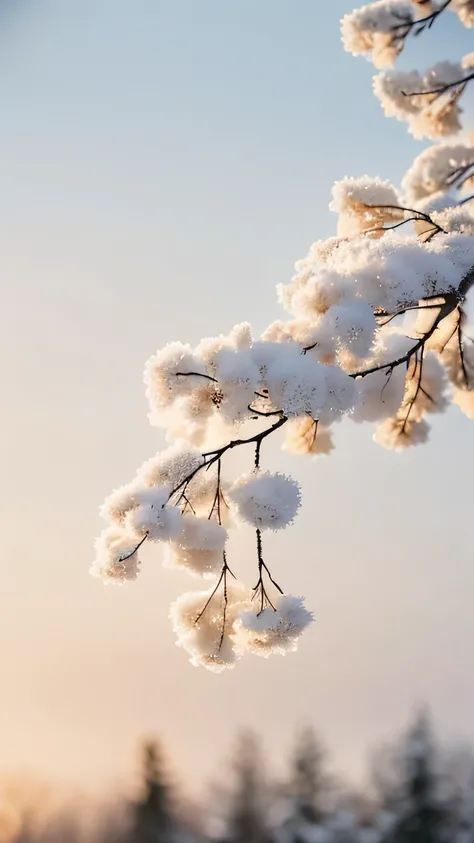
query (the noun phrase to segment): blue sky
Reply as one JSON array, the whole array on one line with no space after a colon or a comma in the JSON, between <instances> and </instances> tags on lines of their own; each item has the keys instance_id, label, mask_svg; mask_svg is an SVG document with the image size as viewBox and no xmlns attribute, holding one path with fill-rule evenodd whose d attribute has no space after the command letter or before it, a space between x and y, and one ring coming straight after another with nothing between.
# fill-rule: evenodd
<instances>
[{"instance_id":1,"label":"blue sky","mask_svg":"<svg viewBox=\"0 0 474 843\"><path fill-rule=\"evenodd\" d=\"M455 408L435 423L429 445L399 457L372 444L370 427L342 426L331 459L305 463L268 449L274 466L294 473L303 484L305 507L297 526L271 547L279 577L315 609L317 622L296 656L263 664L254 660L219 678L192 669L174 643L166 616L170 599L193 584L162 570L156 553L149 555L139 583L128 590L109 591L87 577L101 498L162 444L162 436L148 426L141 378L144 359L171 338L197 340L247 318L258 332L280 314L274 286L289 279L294 261L305 254L311 242L334 233L336 218L327 210L333 181L346 175L376 174L398 180L422 146L409 137L401 124L385 119L371 92L372 66L342 52L338 22L353 2L258 0L112 0L23 0L22 4L4 3L0 20L0 229L4 280L0 299L2 381L5 385L1 453L4 550L0 610L2 692L0 730L4 766L20 766L97 785L126 770L136 737L148 729L164 734L189 780L209 774L239 725L259 728L277 764L298 722L311 721L334 747L336 764L358 775L366 748L403 725L413 705L429 699L444 735L473 734L474 681L468 653L473 634L469 464L472 454L472 428ZM402 66L420 67L470 51L470 36L448 15L409 46ZM236 546L245 566L250 544L244 536Z\"/></svg>"}]
</instances>

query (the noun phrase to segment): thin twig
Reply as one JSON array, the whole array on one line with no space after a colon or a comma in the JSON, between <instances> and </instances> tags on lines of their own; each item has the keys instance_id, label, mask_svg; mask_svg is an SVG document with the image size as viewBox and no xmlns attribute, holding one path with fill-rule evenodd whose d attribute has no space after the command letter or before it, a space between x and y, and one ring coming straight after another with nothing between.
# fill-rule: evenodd
<instances>
[{"instance_id":1,"label":"thin twig","mask_svg":"<svg viewBox=\"0 0 474 843\"><path fill-rule=\"evenodd\" d=\"M421 91L411 92L409 93L402 91L403 96L407 97L424 96L433 94L440 95L456 87L461 85L463 90L466 84L474 78L474 72L462 79L449 83L443 85L438 88Z\"/></svg>"},{"instance_id":2,"label":"thin twig","mask_svg":"<svg viewBox=\"0 0 474 843\"><path fill-rule=\"evenodd\" d=\"M204 614L218 590L223 579L226 567L225 563L221 570L220 576L216 585L201 611L194 621L195 624L197 624Z\"/></svg>"},{"instance_id":3,"label":"thin twig","mask_svg":"<svg viewBox=\"0 0 474 843\"><path fill-rule=\"evenodd\" d=\"M433 220L430 215L425 212L422 212L415 209L397 205L387 204L373 204L363 203L364 207L374 209L382 209L403 211L414 215L414 220L420 219L429 223L438 230L443 233L447 233L444 229L435 222ZM392 226L392 228L398 227L406 222L411 221L412 217L410 220L403 220L396 226Z\"/></svg>"},{"instance_id":4,"label":"thin twig","mask_svg":"<svg viewBox=\"0 0 474 843\"><path fill-rule=\"evenodd\" d=\"M423 32L426 28L430 29L435 21L450 4L452 0L445 0L442 6L424 18L412 19L413 20L404 19L400 24L396 24L392 29L395 33L399 30L407 29L401 36L395 35L395 39L400 38L404 39L414 28L414 35L417 36Z\"/></svg>"},{"instance_id":5,"label":"thin twig","mask_svg":"<svg viewBox=\"0 0 474 843\"><path fill-rule=\"evenodd\" d=\"M257 409L251 405L248 405L248 410L253 413L258 417L262 417L262 418L275 416L278 415L282 415L283 411L281 410L265 411L261 411Z\"/></svg>"},{"instance_id":6,"label":"thin twig","mask_svg":"<svg viewBox=\"0 0 474 843\"><path fill-rule=\"evenodd\" d=\"M175 375L182 377L200 377L206 379L215 383L219 383L217 379L207 374L203 373L196 372L176 372Z\"/></svg>"},{"instance_id":7,"label":"thin twig","mask_svg":"<svg viewBox=\"0 0 474 843\"><path fill-rule=\"evenodd\" d=\"M131 552L126 555L119 558L118 562L121 563L126 561L132 557L139 549L144 543L146 540L148 536L148 532L146 532L142 539L139 542Z\"/></svg>"},{"instance_id":8,"label":"thin twig","mask_svg":"<svg viewBox=\"0 0 474 843\"><path fill-rule=\"evenodd\" d=\"M415 362L413 374L409 380L414 380L418 372L418 382L416 387L414 396L407 402L408 409L401 428L401 433L404 433L412 410L416 401L420 390L422 377L423 365L424 347L422 347L419 360L417 359L417 355L415 355ZM407 381L408 379L408 372L407 374Z\"/></svg>"},{"instance_id":9,"label":"thin twig","mask_svg":"<svg viewBox=\"0 0 474 843\"><path fill-rule=\"evenodd\" d=\"M260 611L256 614L260 614L266 607L270 607L273 611L277 610L266 590L264 582L263 573L265 571L270 581L282 595L284 593L278 583L274 580L268 567L264 561L263 555L261 530L257 528L256 532L257 548L258 571L259 577L256 585L253 590L252 601L259 595L260 605Z\"/></svg>"},{"instance_id":10,"label":"thin twig","mask_svg":"<svg viewBox=\"0 0 474 843\"><path fill-rule=\"evenodd\" d=\"M458 206L461 206L474 199L474 194L472 194L457 203Z\"/></svg>"},{"instance_id":11,"label":"thin twig","mask_svg":"<svg viewBox=\"0 0 474 843\"><path fill-rule=\"evenodd\" d=\"M458 303L458 298L456 294L446 294L444 303L439 305L439 312L435 319L431 327L415 344L408 352L395 360L388 363L381 364L359 372L351 373L349 376L355 379L361 377L365 377L378 371L384 370L389 371L404 363L409 363L414 354L424 347L426 343L433 334L442 320L454 310Z\"/></svg>"}]
</instances>

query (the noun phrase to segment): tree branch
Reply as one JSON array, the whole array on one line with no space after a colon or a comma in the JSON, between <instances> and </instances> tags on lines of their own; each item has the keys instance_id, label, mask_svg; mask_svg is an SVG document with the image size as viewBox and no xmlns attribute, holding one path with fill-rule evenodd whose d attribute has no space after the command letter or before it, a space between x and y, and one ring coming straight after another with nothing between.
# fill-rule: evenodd
<instances>
[{"instance_id":1,"label":"tree branch","mask_svg":"<svg viewBox=\"0 0 474 843\"><path fill-rule=\"evenodd\" d=\"M351 373L349 376L355 379L361 377L365 377L378 371L386 370L391 371L398 366L405 363L409 364L411 358L421 349L423 349L426 343L433 334L442 320L454 310L459 301L458 296L454 294L446 294L445 298L445 302L439 305L439 312L434 321L431 327L415 344L408 352L395 360L388 363L381 364L359 372Z\"/></svg>"},{"instance_id":2,"label":"tree branch","mask_svg":"<svg viewBox=\"0 0 474 843\"><path fill-rule=\"evenodd\" d=\"M403 97L425 96L433 94L438 96L458 86L462 86L461 94L468 82L474 79L474 72L462 78L451 83L447 83L437 88L421 91L412 92L408 93L402 90Z\"/></svg>"},{"instance_id":3,"label":"tree branch","mask_svg":"<svg viewBox=\"0 0 474 843\"><path fill-rule=\"evenodd\" d=\"M148 537L148 532L146 532L142 539L141 539L135 547L131 552L124 556L121 556L118 561L121 563L126 561L132 557L139 549L144 543Z\"/></svg>"},{"instance_id":4,"label":"tree branch","mask_svg":"<svg viewBox=\"0 0 474 843\"><path fill-rule=\"evenodd\" d=\"M448 233L432 219L430 215L425 212L422 212L415 209L397 205L385 204L370 204L364 203L364 207L369 208L378 209L397 210L409 213L414 215L414 217L400 221L397 225L391 226L389 228L396 228L405 223L413 220L415 221L420 219L427 222L431 225L438 231L444 233ZM385 228L381 228L379 229L372 229L375 230L390 230Z\"/></svg>"},{"instance_id":5,"label":"tree branch","mask_svg":"<svg viewBox=\"0 0 474 843\"><path fill-rule=\"evenodd\" d=\"M219 383L217 379L209 375L204 373L194 372L176 372L175 375L181 377L200 377L208 380L215 383Z\"/></svg>"},{"instance_id":6,"label":"tree branch","mask_svg":"<svg viewBox=\"0 0 474 843\"><path fill-rule=\"evenodd\" d=\"M265 571L270 581L281 594L284 593L280 586L273 578L268 567L264 561L263 555L261 529L256 529L258 568L259 578L257 583L253 590L252 601L259 595L260 601L260 609L258 613L259 615L265 608L270 607L273 611L277 610L270 598L264 584L263 572Z\"/></svg>"},{"instance_id":7,"label":"tree branch","mask_svg":"<svg viewBox=\"0 0 474 843\"><path fill-rule=\"evenodd\" d=\"M442 6L424 18L414 19L410 21L406 19L399 24L395 25L392 29L396 34L398 30L407 30L400 35L395 34L395 39L397 40L406 38L413 29L416 37L426 29L430 29L436 20L450 4L452 0L445 0Z\"/></svg>"}]
</instances>

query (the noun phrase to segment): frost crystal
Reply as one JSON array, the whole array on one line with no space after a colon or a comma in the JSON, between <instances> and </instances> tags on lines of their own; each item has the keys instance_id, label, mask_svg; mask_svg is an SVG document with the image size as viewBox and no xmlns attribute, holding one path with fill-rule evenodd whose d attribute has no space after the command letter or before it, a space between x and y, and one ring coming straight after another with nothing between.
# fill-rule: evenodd
<instances>
[{"instance_id":1,"label":"frost crystal","mask_svg":"<svg viewBox=\"0 0 474 843\"><path fill-rule=\"evenodd\" d=\"M228 590L228 602L211 591L185 593L173 603L170 610L170 616L174 630L177 636L177 646L184 648L191 655L190 662L196 666L202 665L210 670L218 673L233 667L239 655L236 651L229 633L235 620L246 604L246 596L242 588L234 587Z\"/></svg>"},{"instance_id":2,"label":"frost crystal","mask_svg":"<svg viewBox=\"0 0 474 843\"><path fill-rule=\"evenodd\" d=\"M104 529L95 542L96 557L90 571L93 576L100 578L106 583L122 583L128 580L136 579L139 569L139 558L134 537L119 528L112 526Z\"/></svg>"},{"instance_id":3,"label":"frost crystal","mask_svg":"<svg viewBox=\"0 0 474 843\"><path fill-rule=\"evenodd\" d=\"M179 535L183 526L181 512L176 508L168 505L168 492L166 488L157 487L149 490L140 496L140 502L138 506L129 511L125 519L125 527L138 538L146 536L152 541L167 541Z\"/></svg>"},{"instance_id":4,"label":"frost crystal","mask_svg":"<svg viewBox=\"0 0 474 843\"><path fill-rule=\"evenodd\" d=\"M240 613L235 623L233 636L237 652L241 653L247 652L266 657L274 653L284 655L289 651L296 651L298 639L304 631L313 621L313 615L304 606L303 599L287 595L277 602L276 611L268 608L259 613L251 610L246 610Z\"/></svg>"},{"instance_id":5,"label":"frost crystal","mask_svg":"<svg viewBox=\"0 0 474 843\"><path fill-rule=\"evenodd\" d=\"M298 511L301 501L300 488L296 481L282 474L266 472L244 475L238 479L231 489L229 495L238 517L242 522L259 529L281 530L292 523Z\"/></svg>"}]
</instances>

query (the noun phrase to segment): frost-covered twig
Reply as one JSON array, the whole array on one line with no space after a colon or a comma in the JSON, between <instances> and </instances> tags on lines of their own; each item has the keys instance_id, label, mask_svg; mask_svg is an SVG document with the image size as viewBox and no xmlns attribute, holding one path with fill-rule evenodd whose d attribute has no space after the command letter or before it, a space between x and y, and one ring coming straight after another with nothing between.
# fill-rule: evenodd
<instances>
[{"instance_id":1,"label":"frost-covered twig","mask_svg":"<svg viewBox=\"0 0 474 843\"><path fill-rule=\"evenodd\" d=\"M457 306L458 302L458 297L454 294L447 294L444 303L439 305L439 313L435 318L430 328L417 341L407 352L396 359L390 361L367 369L351 373L349 377L358 378L364 378L379 371L392 371L397 367L404 364L409 364L413 356L423 349L433 335L444 318L450 315ZM428 308L419 308L423 310Z\"/></svg>"},{"instance_id":2,"label":"frost-covered twig","mask_svg":"<svg viewBox=\"0 0 474 843\"><path fill-rule=\"evenodd\" d=\"M408 23L403 21L399 24L392 27L393 32L399 31L401 33L398 37L404 38L412 32L416 36L431 28L437 19L447 8L451 4L452 0L444 0L444 1L440 8L435 10L425 17L412 20Z\"/></svg>"},{"instance_id":3,"label":"frost-covered twig","mask_svg":"<svg viewBox=\"0 0 474 843\"><path fill-rule=\"evenodd\" d=\"M257 528L256 532L258 571L258 580L253 589L252 599L259 598L260 609L259 614L266 608L270 607L273 611L277 611L269 596L264 583L264 572L266 572L270 581L280 594L284 594L283 590L273 578L268 567L265 562L263 557L262 538L261 529Z\"/></svg>"},{"instance_id":4,"label":"frost-covered twig","mask_svg":"<svg viewBox=\"0 0 474 843\"><path fill-rule=\"evenodd\" d=\"M421 91L414 91L409 93L402 91L403 96L410 97L418 96L439 95L443 94L450 90L458 88L460 85L464 91L464 89L468 82L474 79L474 72L457 80L447 83L436 88L433 88Z\"/></svg>"}]
</instances>

